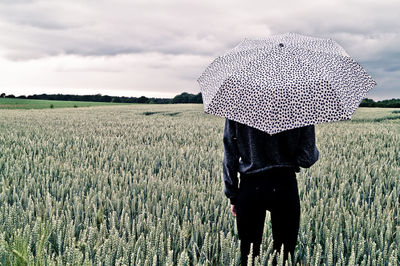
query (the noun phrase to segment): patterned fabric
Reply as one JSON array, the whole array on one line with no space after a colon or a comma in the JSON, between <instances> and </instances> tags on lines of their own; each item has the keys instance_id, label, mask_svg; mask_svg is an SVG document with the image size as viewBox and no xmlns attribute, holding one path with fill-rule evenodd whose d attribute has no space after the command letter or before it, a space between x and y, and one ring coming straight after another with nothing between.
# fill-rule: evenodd
<instances>
[{"instance_id":1,"label":"patterned fabric","mask_svg":"<svg viewBox=\"0 0 400 266\"><path fill-rule=\"evenodd\" d=\"M271 134L304 126L327 122L350 119L362 100L376 83L366 71L346 53L342 47L332 40L305 36L293 33L280 34L263 39L250 40L245 38L241 43L212 62L198 79L203 99L205 113L221 116L250 126Z\"/></svg>"}]
</instances>

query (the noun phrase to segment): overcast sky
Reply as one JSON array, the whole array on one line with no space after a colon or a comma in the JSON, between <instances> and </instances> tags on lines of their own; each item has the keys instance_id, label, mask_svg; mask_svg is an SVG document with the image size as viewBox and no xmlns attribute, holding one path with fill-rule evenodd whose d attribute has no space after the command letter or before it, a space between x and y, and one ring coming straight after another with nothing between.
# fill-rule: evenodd
<instances>
[{"instance_id":1,"label":"overcast sky","mask_svg":"<svg viewBox=\"0 0 400 266\"><path fill-rule=\"evenodd\" d=\"M209 63L217 56L236 45L244 38L261 38L273 34L288 32L331 38L337 41L358 62L362 65L378 84L367 97L375 99L400 98L400 0L327 0L291 1L287 0L259 1L210 0L192 1L162 0L158 1L148 0L59 0L0 0L0 93L19 95L46 93L100 94L127 96L172 97L182 92L198 93L200 90L196 80Z\"/></svg>"}]
</instances>

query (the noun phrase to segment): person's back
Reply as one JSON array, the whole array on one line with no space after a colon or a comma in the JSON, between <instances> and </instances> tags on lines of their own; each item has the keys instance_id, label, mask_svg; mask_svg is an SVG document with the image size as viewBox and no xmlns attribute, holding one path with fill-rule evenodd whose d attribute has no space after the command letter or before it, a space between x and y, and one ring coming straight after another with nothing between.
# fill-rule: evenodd
<instances>
[{"instance_id":1,"label":"person's back","mask_svg":"<svg viewBox=\"0 0 400 266\"><path fill-rule=\"evenodd\" d=\"M272 135L257 129L226 118L223 140L224 146L224 152L223 171L226 188L225 193L227 197L234 201L235 190L237 183L237 173L246 174L251 174L261 172L275 168L292 168L299 173L299 167L307 168L311 166L318 160L319 154L318 150L315 144L315 134L314 125L288 130ZM235 187L230 186L231 184Z\"/></svg>"},{"instance_id":2,"label":"person's back","mask_svg":"<svg viewBox=\"0 0 400 266\"><path fill-rule=\"evenodd\" d=\"M300 203L295 172L300 172L300 167L307 168L313 165L318 159L319 153L315 143L315 131L313 125L289 130L272 135L238 122L226 119L223 140L225 151L223 165L223 172L225 187L224 193L230 199L232 213L236 216L239 236L241 243L242 264L246 265L251 242L254 246L253 257L258 255L261 242L266 209L271 212L271 217L275 250L279 251L282 244L285 248L284 258L288 258L288 252L293 257L299 227L300 211ZM240 173L240 185L239 182L238 173Z\"/></svg>"}]
</instances>

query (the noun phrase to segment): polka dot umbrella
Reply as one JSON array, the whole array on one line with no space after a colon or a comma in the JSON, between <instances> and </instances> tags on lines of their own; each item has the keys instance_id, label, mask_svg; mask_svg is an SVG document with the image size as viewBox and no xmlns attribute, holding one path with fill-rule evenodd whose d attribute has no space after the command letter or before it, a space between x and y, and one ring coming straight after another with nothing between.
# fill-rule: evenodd
<instances>
[{"instance_id":1,"label":"polka dot umbrella","mask_svg":"<svg viewBox=\"0 0 400 266\"><path fill-rule=\"evenodd\" d=\"M350 119L362 100L366 95L376 84L369 74L354 60L349 56L341 46L331 39L318 38L292 33L287 33L260 39L245 39L235 47L217 58L209 65L198 79L202 95L205 113L221 116L250 126L266 132L272 134L298 127L327 122Z\"/></svg>"}]
</instances>

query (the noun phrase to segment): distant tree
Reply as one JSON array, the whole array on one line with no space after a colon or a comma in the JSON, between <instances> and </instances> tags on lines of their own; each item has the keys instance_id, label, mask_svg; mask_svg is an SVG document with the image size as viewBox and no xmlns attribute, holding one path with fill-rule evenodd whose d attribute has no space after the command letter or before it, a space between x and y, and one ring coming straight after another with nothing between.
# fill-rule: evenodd
<instances>
[{"instance_id":1,"label":"distant tree","mask_svg":"<svg viewBox=\"0 0 400 266\"><path fill-rule=\"evenodd\" d=\"M180 94L175 96L172 100L172 103L188 103L189 99L189 94L186 92L184 92Z\"/></svg>"},{"instance_id":2,"label":"distant tree","mask_svg":"<svg viewBox=\"0 0 400 266\"><path fill-rule=\"evenodd\" d=\"M374 100L367 98L365 98L365 100L364 98L360 104L360 107L373 107L375 104Z\"/></svg>"},{"instance_id":3,"label":"distant tree","mask_svg":"<svg viewBox=\"0 0 400 266\"><path fill-rule=\"evenodd\" d=\"M172 104L172 99L166 98L156 98L154 99L155 103L160 104Z\"/></svg>"},{"instance_id":4,"label":"distant tree","mask_svg":"<svg viewBox=\"0 0 400 266\"><path fill-rule=\"evenodd\" d=\"M132 97L128 97L130 98L127 98L126 103L134 103L135 102L133 98Z\"/></svg>"},{"instance_id":5,"label":"distant tree","mask_svg":"<svg viewBox=\"0 0 400 266\"><path fill-rule=\"evenodd\" d=\"M203 103L202 96L201 92L200 94L199 92L195 97L195 103Z\"/></svg>"},{"instance_id":6,"label":"distant tree","mask_svg":"<svg viewBox=\"0 0 400 266\"><path fill-rule=\"evenodd\" d=\"M0 96L1 98L5 98L6 94L5 93L1 93Z\"/></svg>"},{"instance_id":7,"label":"distant tree","mask_svg":"<svg viewBox=\"0 0 400 266\"><path fill-rule=\"evenodd\" d=\"M127 103L129 100L129 98L127 97L121 96L123 97L120 97L121 102L123 103Z\"/></svg>"},{"instance_id":8,"label":"distant tree","mask_svg":"<svg viewBox=\"0 0 400 266\"><path fill-rule=\"evenodd\" d=\"M117 103L121 102L120 98L118 97L113 97L111 101L112 102L116 102Z\"/></svg>"},{"instance_id":9,"label":"distant tree","mask_svg":"<svg viewBox=\"0 0 400 266\"><path fill-rule=\"evenodd\" d=\"M148 99L149 100L147 97L143 96L142 96L138 98L138 103L148 103Z\"/></svg>"},{"instance_id":10,"label":"distant tree","mask_svg":"<svg viewBox=\"0 0 400 266\"><path fill-rule=\"evenodd\" d=\"M97 95L93 95L92 98L93 101L100 102L102 99L102 95L100 94L95 94Z\"/></svg>"},{"instance_id":11,"label":"distant tree","mask_svg":"<svg viewBox=\"0 0 400 266\"><path fill-rule=\"evenodd\" d=\"M202 103L202 98L201 93L200 93L196 95L185 92L182 93L176 96L172 99L172 103Z\"/></svg>"},{"instance_id":12,"label":"distant tree","mask_svg":"<svg viewBox=\"0 0 400 266\"><path fill-rule=\"evenodd\" d=\"M5 96L8 98L14 98L16 97L12 94Z\"/></svg>"},{"instance_id":13,"label":"distant tree","mask_svg":"<svg viewBox=\"0 0 400 266\"><path fill-rule=\"evenodd\" d=\"M376 106L379 107L384 107L395 108L399 108L400 106L400 99L396 99L392 98L394 99L380 101L376 103Z\"/></svg>"},{"instance_id":14,"label":"distant tree","mask_svg":"<svg viewBox=\"0 0 400 266\"><path fill-rule=\"evenodd\" d=\"M111 102L113 97L107 95L103 95L102 98L103 101L106 102Z\"/></svg>"}]
</instances>

